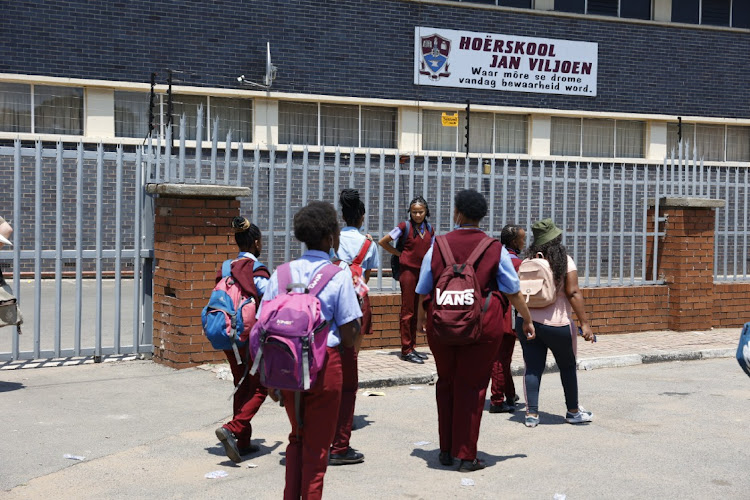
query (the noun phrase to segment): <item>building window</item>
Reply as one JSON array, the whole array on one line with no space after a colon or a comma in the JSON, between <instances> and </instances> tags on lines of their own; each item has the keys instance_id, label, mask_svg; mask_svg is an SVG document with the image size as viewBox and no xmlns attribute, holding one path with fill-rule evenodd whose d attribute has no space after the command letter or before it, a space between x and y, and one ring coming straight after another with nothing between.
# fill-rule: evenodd
<instances>
[{"instance_id":1,"label":"building window","mask_svg":"<svg viewBox=\"0 0 750 500\"><path fill-rule=\"evenodd\" d=\"M727 161L750 162L750 127L701 124L682 123L682 139L689 151L691 158L696 151L698 158L707 161ZM670 122L667 126L667 154L671 155L674 150L675 157L679 157L678 146L678 136L679 124Z\"/></svg>"},{"instance_id":2,"label":"building window","mask_svg":"<svg viewBox=\"0 0 750 500\"><path fill-rule=\"evenodd\" d=\"M43 134L83 135L83 88L39 85L0 83L0 131L7 132L21 132Z\"/></svg>"},{"instance_id":3,"label":"building window","mask_svg":"<svg viewBox=\"0 0 750 500\"><path fill-rule=\"evenodd\" d=\"M0 131L7 132L29 133L32 131L31 122L31 86L27 84L4 83L0 83Z\"/></svg>"},{"instance_id":4,"label":"building window","mask_svg":"<svg viewBox=\"0 0 750 500\"><path fill-rule=\"evenodd\" d=\"M150 97L150 93L136 92L114 91L115 137L145 138L148 134L149 103ZM159 96L156 95L154 116L158 116Z\"/></svg>"},{"instance_id":5,"label":"building window","mask_svg":"<svg viewBox=\"0 0 750 500\"><path fill-rule=\"evenodd\" d=\"M199 107L203 108L202 141L212 141L214 133L219 142L225 142L230 129L232 142L252 142L252 100L248 99L187 95L173 95L173 140L179 140L180 124L183 114L185 118L185 140L197 140L197 116ZM168 107L167 96L162 95L162 108L167 112Z\"/></svg>"},{"instance_id":6,"label":"building window","mask_svg":"<svg viewBox=\"0 0 750 500\"><path fill-rule=\"evenodd\" d=\"M524 8L532 8L532 0L453 0L458 2L471 3L483 4L498 5L507 7Z\"/></svg>"},{"instance_id":7,"label":"building window","mask_svg":"<svg viewBox=\"0 0 750 500\"><path fill-rule=\"evenodd\" d=\"M507 115L477 112L472 112L470 117L469 144L470 153L484 153L527 154L527 117L523 115ZM428 110L423 110L422 137L422 150L432 151L465 152L466 112ZM458 127L443 126L442 121L443 112L449 115L458 114Z\"/></svg>"},{"instance_id":8,"label":"building window","mask_svg":"<svg viewBox=\"0 0 750 500\"><path fill-rule=\"evenodd\" d=\"M750 3L745 0L672 0L672 21L693 24L736 27L741 28L750 28Z\"/></svg>"},{"instance_id":9,"label":"building window","mask_svg":"<svg viewBox=\"0 0 750 500\"><path fill-rule=\"evenodd\" d=\"M651 19L651 0L555 0L555 10L576 13L640 19Z\"/></svg>"},{"instance_id":10,"label":"building window","mask_svg":"<svg viewBox=\"0 0 750 500\"><path fill-rule=\"evenodd\" d=\"M589 119L552 117L551 125L551 140L550 151L552 155L612 158L642 158L644 154L645 123L640 121L630 121L606 119Z\"/></svg>"},{"instance_id":11,"label":"building window","mask_svg":"<svg viewBox=\"0 0 750 500\"><path fill-rule=\"evenodd\" d=\"M282 144L380 148L395 149L397 144L396 137L397 110L394 108L353 105L306 103L302 102L280 101L279 106L279 143Z\"/></svg>"}]
</instances>

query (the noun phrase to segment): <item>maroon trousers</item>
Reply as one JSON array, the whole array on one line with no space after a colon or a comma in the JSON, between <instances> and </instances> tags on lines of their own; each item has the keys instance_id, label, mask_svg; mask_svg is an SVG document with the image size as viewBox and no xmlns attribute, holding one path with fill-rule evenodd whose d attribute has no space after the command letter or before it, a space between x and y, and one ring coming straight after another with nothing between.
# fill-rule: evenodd
<instances>
[{"instance_id":1,"label":"maroon trousers","mask_svg":"<svg viewBox=\"0 0 750 500\"><path fill-rule=\"evenodd\" d=\"M286 482L283 499L318 499L322 498L324 476L328 465L328 454L335 433L341 397L342 379L342 365L338 347L332 348L328 347L326 363L317 376L316 382L309 392L300 393L299 411L301 418L301 423L297 421L295 409L295 393L291 391L282 391L285 407L292 428L289 437L289 443L286 449Z\"/></svg>"},{"instance_id":2,"label":"maroon trousers","mask_svg":"<svg viewBox=\"0 0 750 500\"><path fill-rule=\"evenodd\" d=\"M253 376L248 373L241 385L237 387L245 372L246 367L245 363L250 363L249 358L245 353L246 349L241 349L241 353L245 358L242 365L238 365L233 350L224 351L230 366L236 390L233 397L233 419L223 426L235 435L237 442L237 446L241 449L249 447L252 435L252 428L251 421L267 397L267 389L260 382L260 373Z\"/></svg>"},{"instance_id":3,"label":"maroon trousers","mask_svg":"<svg viewBox=\"0 0 750 500\"><path fill-rule=\"evenodd\" d=\"M358 383L358 359L359 341L356 346L351 348L340 347L342 371L343 376L341 402L336 430L331 449L331 454L343 454L347 452L350 444ZM363 315L361 335L372 334L372 314L369 295L365 295L362 306Z\"/></svg>"},{"instance_id":4,"label":"maroon trousers","mask_svg":"<svg viewBox=\"0 0 750 500\"><path fill-rule=\"evenodd\" d=\"M497 356L502 334L499 329L485 329L479 343L459 346L446 345L432 335L431 311L428 311L427 339L436 363L438 378L436 386L440 447L440 451L450 451L451 456L464 460L475 460L477 453L477 446L479 431L492 364Z\"/></svg>"},{"instance_id":5,"label":"maroon trousers","mask_svg":"<svg viewBox=\"0 0 750 500\"><path fill-rule=\"evenodd\" d=\"M400 329L402 350L402 355L407 355L415 349L417 330L418 295L415 291L419 276L419 270L401 266L399 278L401 293Z\"/></svg>"},{"instance_id":6,"label":"maroon trousers","mask_svg":"<svg viewBox=\"0 0 750 500\"><path fill-rule=\"evenodd\" d=\"M498 354L492 365L491 378L491 405L501 405L506 399L511 405L514 401L516 393L511 371L511 363L516 339L515 335L503 334L499 349Z\"/></svg>"}]
</instances>

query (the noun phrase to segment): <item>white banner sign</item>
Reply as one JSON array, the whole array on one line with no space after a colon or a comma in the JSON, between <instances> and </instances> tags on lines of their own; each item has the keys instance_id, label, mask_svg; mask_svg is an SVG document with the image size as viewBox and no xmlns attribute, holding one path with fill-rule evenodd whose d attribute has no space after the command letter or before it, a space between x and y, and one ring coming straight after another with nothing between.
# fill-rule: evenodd
<instances>
[{"instance_id":1,"label":"white banner sign","mask_svg":"<svg viewBox=\"0 0 750 500\"><path fill-rule=\"evenodd\" d=\"M598 47L597 43L525 37L423 27L415 27L415 49L414 84L422 85L573 95L597 96L597 77Z\"/></svg>"}]
</instances>

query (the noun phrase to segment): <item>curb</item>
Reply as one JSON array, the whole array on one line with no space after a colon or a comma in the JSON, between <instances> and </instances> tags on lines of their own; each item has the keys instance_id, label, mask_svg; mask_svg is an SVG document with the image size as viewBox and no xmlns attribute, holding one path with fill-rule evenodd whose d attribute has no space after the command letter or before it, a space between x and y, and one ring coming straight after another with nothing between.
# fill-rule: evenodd
<instances>
[{"instance_id":1,"label":"curb","mask_svg":"<svg viewBox=\"0 0 750 500\"><path fill-rule=\"evenodd\" d=\"M359 380L358 389L364 389L379 388L396 386L411 385L422 385L426 384L430 385L434 384L437 379L437 372L433 372L428 375L421 375L401 376L385 378L377 378L365 380Z\"/></svg>"}]
</instances>

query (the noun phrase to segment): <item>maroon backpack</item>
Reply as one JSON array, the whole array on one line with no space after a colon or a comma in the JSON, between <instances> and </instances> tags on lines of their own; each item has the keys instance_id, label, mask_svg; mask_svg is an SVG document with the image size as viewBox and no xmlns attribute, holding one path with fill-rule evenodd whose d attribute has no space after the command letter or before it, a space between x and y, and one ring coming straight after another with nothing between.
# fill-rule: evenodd
<instances>
[{"instance_id":1,"label":"maroon backpack","mask_svg":"<svg viewBox=\"0 0 750 500\"><path fill-rule=\"evenodd\" d=\"M437 236L436 241L445 264L445 268L439 275L436 283L432 306L432 320L434 333L441 342L450 345L461 345L475 343L480 338L482 331L482 314L489 305L491 294L485 300L474 267L478 260L495 239L488 236L477 245L465 263L457 264L445 236Z\"/></svg>"}]
</instances>

